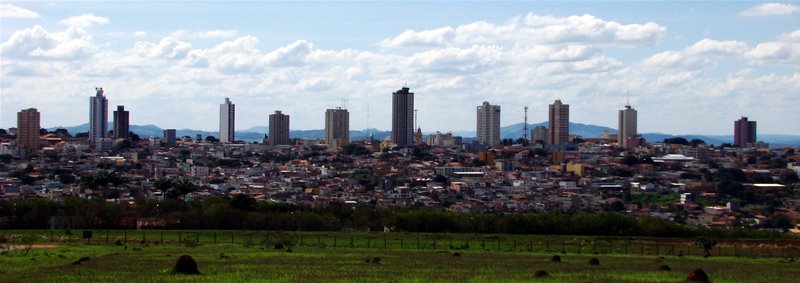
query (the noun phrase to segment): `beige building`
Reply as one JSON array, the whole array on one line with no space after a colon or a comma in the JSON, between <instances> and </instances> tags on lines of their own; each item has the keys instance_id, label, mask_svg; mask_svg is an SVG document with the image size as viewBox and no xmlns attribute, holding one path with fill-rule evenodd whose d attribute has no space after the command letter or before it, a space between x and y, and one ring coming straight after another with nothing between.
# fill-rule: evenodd
<instances>
[{"instance_id":1,"label":"beige building","mask_svg":"<svg viewBox=\"0 0 800 283\"><path fill-rule=\"evenodd\" d=\"M620 147L626 148L630 148L630 139L636 137L637 133L637 111L628 104L626 104L624 109L619 111L619 125L618 142Z\"/></svg>"},{"instance_id":2,"label":"beige building","mask_svg":"<svg viewBox=\"0 0 800 283\"><path fill-rule=\"evenodd\" d=\"M325 143L331 148L337 148L345 145L349 143L349 114L348 110L337 107L336 109L327 109L325 116Z\"/></svg>"},{"instance_id":3,"label":"beige building","mask_svg":"<svg viewBox=\"0 0 800 283\"><path fill-rule=\"evenodd\" d=\"M290 143L289 133L290 121L290 116L284 114L280 111L275 111L274 114L269 115L269 139L271 145L289 145Z\"/></svg>"},{"instance_id":4,"label":"beige building","mask_svg":"<svg viewBox=\"0 0 800 283\"><path fill-rule=\"evenodd\" d=\"M561 100L556 100L554 103L549 105L549 118L547 138L547 144L558 145L569 142L569 104L562 104Z\"/></svg>"},{"instance_id":5,"label":"beige building","mask_svg":"<svg viewBox=\"0 0 800 283\"><path fill-rule=\"evenodd\" d=\"M497 146L500 142L500 115L501 107L497 105L492 105L488 102L484 101L481 106L477 106L477 119L476 132L478 143L488 146Z\"/></svg>"}]
</instances>

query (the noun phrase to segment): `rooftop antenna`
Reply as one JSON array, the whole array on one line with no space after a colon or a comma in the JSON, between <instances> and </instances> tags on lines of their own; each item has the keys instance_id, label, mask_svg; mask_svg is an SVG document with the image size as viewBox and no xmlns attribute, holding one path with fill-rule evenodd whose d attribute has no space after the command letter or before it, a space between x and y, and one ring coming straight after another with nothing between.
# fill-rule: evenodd
<instances>
[{"instance_id":1,"label":"rooftop antenna","mask_svg":"<svg viewBox=\"0 0 800 283\"><path fill-rule=\"evenodd\" d=\"M524 127L523 132L524 140L527 141L528 139L528 129L527 116L528 106L524 106Z\"/></svg>"},{"instance_id":2,"label":"rooftop antenna","mask_svg":"<svg viewBox=\"0 0 800 283\"><path fill-rule=\"evenodd\" d=\"M626 90L626 104L625 106L629 108L630 108L629 97L629 91Z\"/></svg>"}]
</instances>

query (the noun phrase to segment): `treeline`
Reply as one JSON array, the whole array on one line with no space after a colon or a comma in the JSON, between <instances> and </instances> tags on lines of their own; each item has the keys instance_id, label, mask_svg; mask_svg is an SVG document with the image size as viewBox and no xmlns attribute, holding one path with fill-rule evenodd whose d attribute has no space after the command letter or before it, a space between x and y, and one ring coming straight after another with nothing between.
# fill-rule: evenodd
<instances>
[{"instance_id":1,"label":"treeline","mask_svg":"<svg viewBox=\"0 0 800 283\"><path fill-rule=\"evenodd\" d=\"M70 227L57 227L79 229L130 229L136 227L137 220L148 219L153 223L160 221L164 226L143 228L148 229L239 229L254 230L313 231L363 230L383 231L386 226L395 231L454 233L495 233L518 234L667 237L692 237L705 236L719 238L778 238L783 237L780 233L743 229L709 229L679 224L649 216L636 217L613 213L565 213L559 212L510 214L488 213L457 213L434 209L420 208L389 208L366 205L351 206L335 201L323 207L296 206L292 204L259 202L244 196L232 198L215 197L192 202L168 199L163 201L142 200L132 205L126 203L116 204L97 199L93 200L74 198L68 198L61 201L34 199L0 201L0 229L49 229L53 219L70 219Z\"/></svg>"}]
</instances>

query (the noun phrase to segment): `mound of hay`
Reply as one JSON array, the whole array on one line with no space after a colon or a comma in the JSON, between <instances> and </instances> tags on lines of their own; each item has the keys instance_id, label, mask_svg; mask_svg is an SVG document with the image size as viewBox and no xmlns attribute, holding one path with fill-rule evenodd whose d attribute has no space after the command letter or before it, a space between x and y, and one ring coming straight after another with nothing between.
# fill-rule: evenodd
<instances>
[{"instance_id":1,"label":"mound of hay","mask_svg":"<svg viewBox=\"0 0 800 283\"><path fill-rule=\"evenodd\" d=\"M589 261L588 263L591 265L600 265L600 262L598 258L594 257L592 257Z\"/></svg>"},{"instance_id":2,"label":"mound of hay","mask_svg":"<svg viewBox=\"0 0 800 283\"><path fill-rule=\"evenodd\" d=\"M452 256L456 257L460 257L462 255L458 252L456 252L452 254L454 255Z\"/></svg>"},{"instance_id":3,"label":"mound of hay","mask_svg":"<svg viewBox=\"0 0 800 283\"><path fill-rule=\"evenodd\" d=\"M558 255L553 255L550 260L552 262L561 262L561 257Z\"/></svg>"},{"instance_id":4,"label":"mound of hay","mask_svg":"<svg viewBox=\"0 0 800 283\"><path fill-rule=\"evenodd\" d=\"M548 277L548 273L546 271L542 270L539 270L535 272L534 277L537 278L544 278Z\"/></svg>"},{"instance_id":5,"label":"mound of hay","mask_svg":"<svg viewBox=\"0 0 800 283\"><path fill-rule=\"evenodd\" d=\"M187 255L181 255L178 259L173 269L173 272L181 274L200 274L196 262L191 256Z\"/></svg>"},{"instance_id":6,"label":"mound of hay","mask_svg":"<svg viewBox=\"0 0 800 283\"><path fill-rule=\"evenodd\" d=\"M279 243L274 245L274 249L279 250L284 249L284 245Z\"/></svg>"},{"instance_id":7,"label":"mound of hay","mask_svg":"<svg viewBox=\"0 0 800 283\"><path fill-rule=\"evenodd\" d=\"M659 268L659 271L671 271L671 268L669 266L665 265L661 265Z\"/></svg>"},{"instance_id":8,"label":"mound of hay","mask_svg":"<svg viewBox=\"0 0 800 283\"><path fill-rule=\"evenodd\" d=\"M710 282L707 274L701 269L698 268L690 272L686 280L689 282Z\"/></svg>"}]
</instances>

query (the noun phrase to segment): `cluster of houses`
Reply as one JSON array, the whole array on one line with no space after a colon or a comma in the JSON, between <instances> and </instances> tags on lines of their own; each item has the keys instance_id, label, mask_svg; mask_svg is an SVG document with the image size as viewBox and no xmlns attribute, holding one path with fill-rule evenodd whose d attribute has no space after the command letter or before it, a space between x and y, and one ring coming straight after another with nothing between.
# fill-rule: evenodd
<instances>
[{"instance_id":1,"label":"cluster of houses","mask_svg":"<svg viewBox=\"0 0 800 283\"><path fill-rule=\"evenodd\" d=\"M0 199L31 198L61 199L67 196L105 198L109 201L134 203L141 199L162 199L169 196L168 188L156 186L159 180L188 181L193 189L176 196L186 202L214 196L246 195L259 201L321 206L334 202L405 207L419 206L459 212L489 212L614 211L634 215L651 215L683 223L712 227L776 228L775 222L800 224L800 153L791 148L747 148L651 143L630 150L621 150L612 139L587 139L571 147L551 150L541 144L500 146L495 148L475 146L443 135L427 139L444 141L398 149L379 141L354 141L343 148L329 148L320 140L295 140L293 144L276 146L254 143L214 143L183 137L173 147L153 138L133 142L120 140L101 147L59 132L41 136L42 149L24 154L15 148L11 136L0 137ZM742 199L721 188L717 172L728 169L740 169L745 178L737 183L736 189L750 191L754 199ZM91 185L83 180L99 172L116 172L117 181Z\"/></svg>"}]
</instances>

